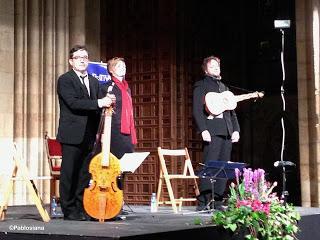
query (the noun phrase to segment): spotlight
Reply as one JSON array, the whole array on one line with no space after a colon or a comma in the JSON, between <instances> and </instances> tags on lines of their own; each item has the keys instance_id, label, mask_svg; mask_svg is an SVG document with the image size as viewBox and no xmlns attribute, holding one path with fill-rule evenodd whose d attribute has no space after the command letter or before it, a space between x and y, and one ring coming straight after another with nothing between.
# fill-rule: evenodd
<instances>
[{"instance_id":1,"label":"spotlight","mask_svg":"<svg viewBox=\"0 0 320 240\"><path fill-rule=\"evenodd\" d=\"M290 28L290 20L274 20L274 28L278 29L289 28Z\"/></svg>"}]
</instances>

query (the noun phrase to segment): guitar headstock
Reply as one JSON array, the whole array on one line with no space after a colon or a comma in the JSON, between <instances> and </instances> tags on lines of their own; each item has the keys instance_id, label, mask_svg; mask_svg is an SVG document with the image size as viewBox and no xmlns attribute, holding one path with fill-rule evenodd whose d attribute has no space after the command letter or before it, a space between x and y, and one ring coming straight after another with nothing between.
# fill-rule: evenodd
<instances>
[{"instance_id":1,"label":"guitar headstock","mask_svg":"<svg viewBox=\"0 0 320 240\"><path fill-rule=\"evenodd\" d=\"M261 92L256 91L254 94L256 95L256 98L260 98L264 97L265 93L263 91Z\"/></svg>"},{"instance_id":2,"label":"guitar headstock","mask_svg":"<svg viewBox=\"0 0 320 240\"><path fill-rule=\"evenodd\" d=\"M114 111L112 106L108 107L106 107L105 110L104 114L106 115L104 116L110 116L108 117L112 116L112 115Z\"/></svg>"}]
</instances>

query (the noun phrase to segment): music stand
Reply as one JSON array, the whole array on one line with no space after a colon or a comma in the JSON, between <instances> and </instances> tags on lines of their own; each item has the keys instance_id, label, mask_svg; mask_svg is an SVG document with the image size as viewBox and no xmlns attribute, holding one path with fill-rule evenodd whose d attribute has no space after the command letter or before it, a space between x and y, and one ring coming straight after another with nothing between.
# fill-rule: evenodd
<instances>
[{"instance_id":1,"label":"music stand","mask_svg":"<svg viewBox=\"0 0 320 240\"><path fill-rule=\"evenodd\" d=\"M151 152L135 152L131 153L125 153L119 161L120 161L120 168L123 176L123 180L125 178L125 174L132 173L134 173L136 170L142 163L147 157L150 153ZM129 204L124 201L124 205L126 205L129 209L130 210L126 212L125 210L122 210L123 215L129 214L128 213L129 211L132 213L134 212L130 206ZM123 184L119 178L118 182L119 181Z\"/></svg>"},{"instance_id":2,"label":"music stand","mask_svg":"<svg viewBox=\"0 0 320 240\"><path fill-rule=\"evenodd\" d=\"M227 180L236 178L235 177L235 169L238 168L241 172L246 165L245 163L235 162L227 162L221 161L211 160L206 163L203 168L197 175L201 178L209 179L211 184L212 198L206 206L205 209L207 210L211 210L210 205L213 205L212 209L214 210L214 185L217 179L227 179Z\"/></svg>"}]
</instances>

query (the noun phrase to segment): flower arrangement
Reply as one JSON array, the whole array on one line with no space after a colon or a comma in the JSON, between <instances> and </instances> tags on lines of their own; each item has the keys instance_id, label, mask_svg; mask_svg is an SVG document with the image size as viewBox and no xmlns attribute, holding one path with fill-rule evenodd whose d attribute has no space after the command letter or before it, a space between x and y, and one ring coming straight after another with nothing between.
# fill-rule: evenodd
<instances>
[{"instance_id":1,"label":"flower arrangement","mask_svg":"<svg viewBox=\"0 0 320 240\"><path fill-rule=\"evenodd\" d=\"M253 170L249 168L245 168L242 175L239 169L235 169L236 183L231 183L230 190L230 197L228 201L228 208L224 211L217 211L213 213L212 222L227 229L230 229L234 234L244 232L245 234L245 239L254 240L260 239L275 240L287 240L296 239L295 234L299 231L297 224L298 220L300 220L300 215L296 212L294 207L290 204L285 203L277 197L276 193L272 193L273 189L277 184L276 182L271 184L265 180L265 171L262 169Z\"/></svg>"}]
</instances>

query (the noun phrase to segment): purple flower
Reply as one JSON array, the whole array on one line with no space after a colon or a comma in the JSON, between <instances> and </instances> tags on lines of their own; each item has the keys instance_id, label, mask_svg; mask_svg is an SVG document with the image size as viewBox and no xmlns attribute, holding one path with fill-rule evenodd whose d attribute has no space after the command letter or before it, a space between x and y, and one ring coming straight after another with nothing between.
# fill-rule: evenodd
<instances>
[{"instance_id":1,"label":"purple flower","mask_svg":"<svg viewBox=\"0 0 320 240\"><path fill-rule=\"evenodd\" d=\"M235 168L235 173L237 185L239 185L239 179L241 175L241 171L237 168Z\"/></svg>"},{"instance_id":2,"label":"purple flower","mask_svg":"<svg viewBox=\"0 0 320 240\"><path fill-rule=\"evenodd\" d=\"M251 192L252 191L252 187L253 181L252 182L253 173L251 168L244 168L243 173L243 179L245 187L245 191L247 192Z\"/></svg>"}]
</instances>

